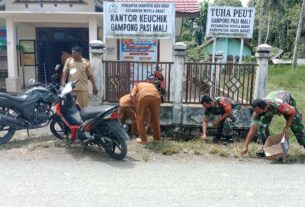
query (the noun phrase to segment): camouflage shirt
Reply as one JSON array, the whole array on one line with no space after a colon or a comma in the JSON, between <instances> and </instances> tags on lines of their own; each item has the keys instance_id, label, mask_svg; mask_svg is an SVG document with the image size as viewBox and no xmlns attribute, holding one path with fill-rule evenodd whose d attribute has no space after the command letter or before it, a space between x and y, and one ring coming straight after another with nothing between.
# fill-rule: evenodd
<instances>
[{"instance_id":1,"label":"camouflage shirt","mask_svg":"<svg viewBox=\"0 0 305 207\"><path fill-rule=\"evenodd\" d=\"M258 125L260 121L263 117L272 117L275 115L281 115L288 116L294 114L295 114L295 108L287 103L280 99L264 99L267 105L267 112L263 114L257 114L254 112L252 116L252 121L251 125ZM268 98L270 98L269 96Z\"/></svg>"},{"instance_id":2,"label":"camouflage shirt","mask_svg":"<svg viewBox=\"0 0 305 207\"><path fill-rule=\"evenodd\" d=\"M231 99L230 98L222 97L217 97L213 99L215 106L210 108L206 110L205 111L205 115L208 117L212 115L220 115L224 114L228 112L232 112L232 109L234 109L238 108L238 104Z\"/></svg>"}]
</instances>

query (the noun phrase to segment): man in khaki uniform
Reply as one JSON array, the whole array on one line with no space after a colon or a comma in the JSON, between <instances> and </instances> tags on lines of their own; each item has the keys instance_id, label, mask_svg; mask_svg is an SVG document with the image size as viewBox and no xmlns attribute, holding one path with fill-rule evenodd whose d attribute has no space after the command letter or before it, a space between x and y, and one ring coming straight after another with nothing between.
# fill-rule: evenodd
<instances>
[{"instance_id":1,"label":"man in khaki uniform","mask_svg":"<svg viewBox=\"0 0 305 207\"><path fill-rule=\"evenodd\" d=\"M135 85L130 94L132 102L134 103L136 107L137 119L137 128L139 135L139 139L138 137L136 141L141 144L146 144L147 142L147 136L145 130L145 118L147 110L151 110L151 123L153 131L153 137L155 141L159 141L160 139L160 105L161 101L160 94L158 90L154 84L147 82L141 82L136 85Z\"/></svg>"},{"instance_id":2,"label":"man in khaki uniform","mask_svg":"<svg viewBox=\"0 0 305 207\"><path fill-rule=\"evenodd\" d=\"M63 74L61 82L63 84L65 84L68 77L68 81L74 81L78 79L80 80L76 83L75 89L74 87L73 91L73 94L76 95L77 99L79 103L82 108L88 105L88 78L91 82L93 87L93 94L97 94L98 92L93 75L94 75L90 62L86 59L82 57L82 48L78 46L74 46L72 49L72 57L68 58L65 63L63 71ZM74 69L75 68L76 69L76 73L74 74L70 74L70 70Z\"/></svg>"},{"instance_id":3,"label":"man in khaki uniform","mask_svg":"<svg viewBox=\"0 0 305 207\"><path fill-rule=\"evenodd\" d=\"M138 136L137 129L136 111L135 106L132 101L130 95L131 94L128 94L120 98L119 103L120 104L119 115L120 121L124 124L127 118L128 117L132 122L132 126L131 130L133 135Z\"/></svg>"}]
</instances>

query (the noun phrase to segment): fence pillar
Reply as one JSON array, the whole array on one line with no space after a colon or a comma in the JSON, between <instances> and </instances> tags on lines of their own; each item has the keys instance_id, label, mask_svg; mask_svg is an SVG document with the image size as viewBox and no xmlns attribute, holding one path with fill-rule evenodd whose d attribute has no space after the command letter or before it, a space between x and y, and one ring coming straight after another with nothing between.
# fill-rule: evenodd
<instances>
[{"instance_id":1,"label":"fence pillar","mask_svg":"<svg viewBox=\"0 0 305 207\"><path fill-rule=\"evenodd\" d=\"M216 65L215 70L216 68L215 76L216 74L215 81L215 88L214 95L215 97L220 95L219 92L219 85L220 77L221 69L221 65ZM223 51L219 51L215 53L215 60L216 64L221 64L223 60L224 53Z\"/></svg>"},{"instance_id":2,"label":"fence pillar","mask_svg":"<svg viewBox=\"0 0 305 207\"><path fill-rule=\"evenodd\" d=\"M173 103L173 123L176 124L181 124L182 118L182 103L183 83L183 76L185 65L186 45L182 42L177 42L179 43L175 43L173 47L174 51L174 66L172 71L171 69L171 86L170 91L171 89L170 99Z\"/></svg>"},{"instance_id":3,"label":"fence pillar","mask_svg":"<svg viewBox=\"0 0 305 207\"><path fill-rule=\"evenodd\" d=\"M267 44L262 44L257 47L257 48L255 56L257 60L258 66L256 73L255 87L254 98L263 98L265 95L267 81L268 69L268 65L269 59L271 56L271 46L270 46Z\"/></svg>"},{"instance_id":4,"label":"fence pillar","mask_svg":"<svg viewBox=\"0 0 305 207\"><path fill-rule=\"evenodd\" d=\"M102 103L105 93L105 71L103 62L105 45L102 41L96 40L94 40L89 43L90 50L89 51L91 55L91 64L94 71L94 77L96 84L96 85L98 92L97 97L92 99L91 103L93 104L91 105L98 105Z\"/></svg>"}]
</instances>

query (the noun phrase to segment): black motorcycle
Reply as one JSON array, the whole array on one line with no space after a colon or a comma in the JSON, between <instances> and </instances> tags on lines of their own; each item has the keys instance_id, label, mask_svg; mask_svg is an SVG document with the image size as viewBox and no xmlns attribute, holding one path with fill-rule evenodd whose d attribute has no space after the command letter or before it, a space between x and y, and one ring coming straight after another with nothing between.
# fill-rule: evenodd
<instances>
[{"instance_id":1,"label":"black motorcycle","mask_svg":"<svg viewBox=\"0 0 305 207\"><path fill-rule=\"evenodd\" d=\"M32 86L21 96L12 96L6 93L0 93L0 144L8 142L14 135L16 130L31 129L41 128L47 126L50 121L50 117L54 114L51 108L53 103L54 103L58 100L58 96L56 94L55 87L49 85L33 82Z\"/></svg>"}]
</instances>

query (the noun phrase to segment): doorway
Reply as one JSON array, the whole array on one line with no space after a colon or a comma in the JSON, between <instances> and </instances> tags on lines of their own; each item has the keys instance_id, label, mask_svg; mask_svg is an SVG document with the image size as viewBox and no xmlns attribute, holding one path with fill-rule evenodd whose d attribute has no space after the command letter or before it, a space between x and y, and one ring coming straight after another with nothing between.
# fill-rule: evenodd
<instances>
[{"instance_id":1,"label":"doorway","mask_svg":"<svg viewBox=\"0 0 305 207\"><path fill-rule=\"evenodd\" d=\"M89 33L88 28L36 28L36 39L37 57L38 79L41 82L50 82L50 76L54 73L54 69L57 64L61 64L61 69L58 71L60 75L64 66L61 63L61 52L64 51L71 53L71 48L77 45L83 47L83 57L89 59Z\"/></svg>"}]
</instances>

